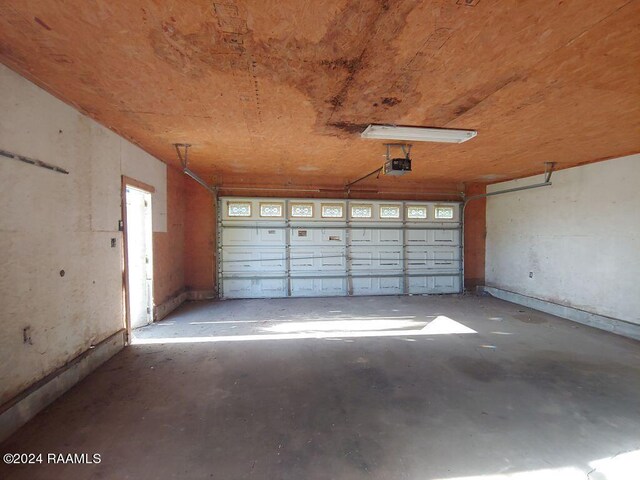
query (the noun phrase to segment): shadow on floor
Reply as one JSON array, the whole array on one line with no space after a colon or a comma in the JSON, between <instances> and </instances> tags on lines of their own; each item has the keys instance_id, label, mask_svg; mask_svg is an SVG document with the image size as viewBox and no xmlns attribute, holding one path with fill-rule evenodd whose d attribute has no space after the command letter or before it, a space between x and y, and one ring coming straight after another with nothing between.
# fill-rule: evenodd
<instances>
[{"instance_id":1,"label":"shadow on floor","mask_svg":"<svg viewBox=\"0 0 640 480\"><path fill-rule=\"evenodd\" d=\"M446 296L252 300L188 304L164 321L136 331L137 344L125 349L1 445L2 452L80 452L101 453L101 464L0 466L0 478L237 479L410 479L520 480L547 479L636 479L640 466L640 355L637 342L491 298ZM422 333L437 321L445 334Z\"/></svg>"}]
</instances>

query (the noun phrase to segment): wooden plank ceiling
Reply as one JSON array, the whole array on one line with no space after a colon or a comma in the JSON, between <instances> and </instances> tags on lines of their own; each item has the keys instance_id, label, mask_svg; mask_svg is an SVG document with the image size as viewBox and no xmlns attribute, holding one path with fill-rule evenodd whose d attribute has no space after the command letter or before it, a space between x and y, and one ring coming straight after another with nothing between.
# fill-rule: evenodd
<instances>
[{"instance_id":1,"label":"wooden plank ceiling","mask_svg":"<svg viewBox=\"0 0 640 480\"><path fill-rule=\"evenodd\" d=\"M308 2L293 0L144 0L125 2L71 0L5 0L0 3L0 61L135 142L167 163L178 165L172 143L191 142L191 167L215 183L226 185L316 185L339 186L381 165L384 141L362 140L358 134L369 122L477 129L479 136L464 144L414 144L414 173L400 179L371 179L366 182L410 189L467 182L488 183L542 172L544 161L555 161L559 169L640 151L640 1L618 0L524 1L510 0L327 0Z\"/></svg>"}]
</instances>

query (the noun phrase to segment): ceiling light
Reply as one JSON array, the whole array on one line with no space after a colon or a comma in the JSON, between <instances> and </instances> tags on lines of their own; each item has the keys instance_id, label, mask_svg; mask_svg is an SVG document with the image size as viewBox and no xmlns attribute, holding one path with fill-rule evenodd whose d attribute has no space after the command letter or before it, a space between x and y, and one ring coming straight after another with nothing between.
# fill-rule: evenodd
<instances>
[{"instance_id":1,"label":"ceiling light","mask_svg":"<svg viewBox=\"0 0 640 480\"><path fill-rule=\"evenodd\" d=\"M449 129L438 128L416 127L385 125L377 125L371 124L362 132L361 137L371 139L414 141L456 143L461 143L471 139L477 135L477 131L473 130Z\"/></svg>"}]
</instances>

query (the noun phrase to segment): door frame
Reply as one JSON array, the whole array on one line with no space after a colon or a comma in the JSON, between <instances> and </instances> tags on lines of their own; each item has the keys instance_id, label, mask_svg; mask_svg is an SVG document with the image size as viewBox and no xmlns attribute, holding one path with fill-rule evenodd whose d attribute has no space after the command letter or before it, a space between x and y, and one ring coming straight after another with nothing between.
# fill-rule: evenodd
<instances>
[{"instance_id":1,"label":"door frame","mask_svg":"<svg viewBox=\"0 0 640 480\"><path fill-rule=\"evenodd\" d=\"M130 311L130 297L129 295L130 289L128 273L128 247L127 224L127 215L126 188L129 186L146 192L152 195L155 191L155 187L130 177L122 175L121 180L121 205L122 225L123 239L122 243L123 253L123 264L122 268L123 282L123 314L126 333L125 342L128 346L131 342L131 335L132 329Z\"/></svg>"}]
</instances>

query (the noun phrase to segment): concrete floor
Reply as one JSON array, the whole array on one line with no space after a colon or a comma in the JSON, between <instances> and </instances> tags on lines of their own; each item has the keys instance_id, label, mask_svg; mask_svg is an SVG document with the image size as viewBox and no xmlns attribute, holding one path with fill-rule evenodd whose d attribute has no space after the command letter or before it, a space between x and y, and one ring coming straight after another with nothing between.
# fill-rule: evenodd
<instances>
[{"instance_id":1,"label":"concrete floor","mask_svg":"<svg viewBox=\"0 0 640 480\"><path fill-rule=\"evenodd\" d=\"M101 453L101 464L13 466L0 465L1 479L310 479L532 479L640 479L640 343L492 298L448 296L404 297L248 300L187 304L164 321L136 331L137 344L125 349L61 398L0 446L1 452Z\"/></svg>"}]
</instances>

